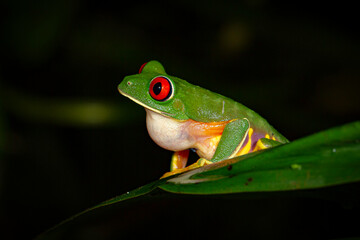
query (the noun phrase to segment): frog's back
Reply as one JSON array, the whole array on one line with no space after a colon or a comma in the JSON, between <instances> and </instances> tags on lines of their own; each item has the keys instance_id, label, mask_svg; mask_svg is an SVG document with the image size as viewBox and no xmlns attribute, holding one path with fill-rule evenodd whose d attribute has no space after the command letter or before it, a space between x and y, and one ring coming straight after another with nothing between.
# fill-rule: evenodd
<instances>
[{"instance_id":1,"label":"frog's back","mask_svg":"<svg viewBox=\"0 0 360 240\"><path fill-rule=\"evenodd\" d=\"M237 102L230 99L232 103L228 105L230 106L229 107L228 111L231 112L229 115L233 119L237 119L246 118L248 119L250 123L250 127L253 129L254 133L254 138L258 138L267 137L273 139L282 143L286 143L289 142L285 137L276 130L273 126L269 124L267 120L254 111L248 108L242 104Z\"/></svg>"},{"instance_id":2,"label":"frog's back","mask_svg":"<svg viewBox=\"0 0 360 240\"><path fill-rule=\"evenodd\" d=\"M274 128L262 117L254 111L239 103L229 98L200 87L192 85L192 87L187 89L183 100L186 106L193 106L190 108L186 108L186 114L193 120L201 122L214 122L229 121L229 120L246 118L249 120L251 128L254 130L254 133L264 137L266 134L280 142L285 143L289 141ZM196 99L187 98L186 96L196 96Z\"/></svg>"}]
</instances>

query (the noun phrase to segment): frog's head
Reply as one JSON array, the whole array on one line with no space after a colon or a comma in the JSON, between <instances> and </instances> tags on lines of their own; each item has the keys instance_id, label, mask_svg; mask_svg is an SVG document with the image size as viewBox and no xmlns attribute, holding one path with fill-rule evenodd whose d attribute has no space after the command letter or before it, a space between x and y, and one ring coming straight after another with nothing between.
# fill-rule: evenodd
<instances>
[{"instance_id":1,"label":"frog's head","mask_svg":"<svg viewBox=\"0 0 360 240\"><path fill-rule=\"evenodd\" d=\"M142 65L138 74L125 77L122 82L118 85L118 89L121 94L129 98L140 105L150 110L160 114L166 116L180 120L187 120L188 118L185 112L184 100L186 93L189 90L187 82L181 79L167 75L162 65L157 61L151 61Z\"/></svg>"}]
</instances>

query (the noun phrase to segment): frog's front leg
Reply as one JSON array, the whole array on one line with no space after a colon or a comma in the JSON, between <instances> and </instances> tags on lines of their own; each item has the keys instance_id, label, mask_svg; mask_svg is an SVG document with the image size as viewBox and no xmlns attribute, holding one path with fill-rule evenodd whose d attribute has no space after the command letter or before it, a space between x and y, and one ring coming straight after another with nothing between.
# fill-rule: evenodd
<instances>
[{"instance_id":1,"label":"frog's front leg","mask_svg":"<svg viewBox=\"0 0 360 240\"><path fill-rule=\"evenodd\" d=\"M212 162L207 160L203 158L200 158L197 162L186 167L173 170L169 171L171 172L166 172L161 178L169 177L170 176L184 172L192 169L199 168L199 167L207 165L212 163Z\"/></svg>"},{"instance_id":2,"label":"frog's front leg","mask_svg":"<svg viewBox=\"0 0 360 240\"><path fill-rule=\"evenodd\" d=\"M185 168L188 160L189 153L189 149L186 150L181 151L177 151L175 152L174 153L171 160L170 170L171 172L178 169L182 169Z\"/></svg>"},{"instance_id":3,"label":"frog's front leg","mask_svg":"<svg viewBox=\"0 0 360 240\"><path fill-rule=\"evenodd\" d=\"M189 153L189 149L186 150L174 152L173 156L172 156L170 168L170 172L165 173L161 178L163 178L177 174L191 169L195 168L194 164L187 167L186 166L188 159Z\"/></svg>"}]
</instances>

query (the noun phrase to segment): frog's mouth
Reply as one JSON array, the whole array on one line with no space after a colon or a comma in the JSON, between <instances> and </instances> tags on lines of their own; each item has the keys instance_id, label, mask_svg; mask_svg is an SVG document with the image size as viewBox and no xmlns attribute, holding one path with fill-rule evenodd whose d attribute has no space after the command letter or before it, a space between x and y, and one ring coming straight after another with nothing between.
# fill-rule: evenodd
<instances>
[{"instance_id":1,"label":"frog's mouth","mask_svg":"<svg viewBox=\"0 0 360 240\"><path fill-rule=\"evenodd\" d=\"M163 112L148 106L143 103L137 99L130 96L119 89L118 88L119 93L133 101L138 104L149 110L159 114L166 117L170 117L167 113Z\"/></svg>"}]
</instances>

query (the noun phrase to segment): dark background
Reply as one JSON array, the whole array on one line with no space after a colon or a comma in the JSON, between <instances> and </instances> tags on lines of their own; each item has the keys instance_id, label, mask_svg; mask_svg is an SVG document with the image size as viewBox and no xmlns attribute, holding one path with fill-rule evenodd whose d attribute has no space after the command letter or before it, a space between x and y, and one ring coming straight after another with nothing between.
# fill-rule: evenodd
<instances>
[{"instance_id":1,"label":"dark background","mask_svg":"<svg viewBox=\"0 0 360 240\"><path fill-rule=\"evenodd\" d=\"M115 3L104 1L19 1L0 2L0 54L0 211L1 239L28 239L70 216L102 201L158 179L169 167L171 152L162 149L152 142L146 131L144 109L117 93L117 86L124 76L136 73L141 64L152 59L160 60L169 74L232 98L257 111L282 133L291 140L322 130L359 119L360 88L358 12L354 6L344 2L316 2L296 1L291 4L264 0L248 1L170 1L136 1ZM359 200L349 193L352 186L327 189L319 198L318 191L275 194L207 197L185 196L170 196L128 203L111 211L115 216L104 215L60 235L64 239L116 239L138 236L176 237L199 236L285 239L306 237L329 238L360 236L357 223L350 218L359 216ZM337 200L328 198L336 194Z\"/></svg>"}]
</instances>

